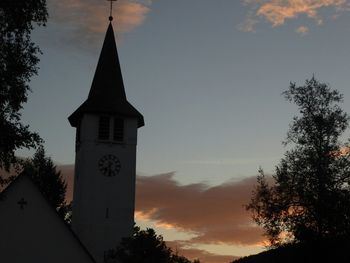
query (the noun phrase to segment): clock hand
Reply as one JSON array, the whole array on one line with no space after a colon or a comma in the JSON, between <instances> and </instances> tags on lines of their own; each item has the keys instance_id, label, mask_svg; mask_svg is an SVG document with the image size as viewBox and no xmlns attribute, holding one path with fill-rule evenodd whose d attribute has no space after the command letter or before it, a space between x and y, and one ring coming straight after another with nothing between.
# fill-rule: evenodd
<instances>
[{"instance_id":1,"label":"clock hand","mask_svg":"<svg viewBox=\"0 0 350 263\"><path fill-rule=\"evenodd\" d=\"M108 163L108 176L111 176L112 168L113 163L110 161Z\"/></svg>"}]
</instances>

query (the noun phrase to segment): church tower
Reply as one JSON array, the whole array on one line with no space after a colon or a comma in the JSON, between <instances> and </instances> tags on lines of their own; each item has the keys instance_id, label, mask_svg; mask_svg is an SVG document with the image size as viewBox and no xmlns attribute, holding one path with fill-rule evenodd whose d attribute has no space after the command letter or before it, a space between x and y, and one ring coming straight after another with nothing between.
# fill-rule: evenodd
<instances>
[{"instance_id":1,"label":"church tower","mask_svg":"<svg viewBox=\"0 0 350 263\"><path fill-rule=\"evenodd\" d=\"M73 230L98 263L104 262L105 252L117 246L122 237L131 236L134 222L135 184L136 160L137 130L144 125L143 116L127 101L119 61L113 29L110 21L106 34L90 91L88 97L82 105L68 118L71 125L76 128L76 151L73 212L72 226Z\"/></svg>"}]
</instances>

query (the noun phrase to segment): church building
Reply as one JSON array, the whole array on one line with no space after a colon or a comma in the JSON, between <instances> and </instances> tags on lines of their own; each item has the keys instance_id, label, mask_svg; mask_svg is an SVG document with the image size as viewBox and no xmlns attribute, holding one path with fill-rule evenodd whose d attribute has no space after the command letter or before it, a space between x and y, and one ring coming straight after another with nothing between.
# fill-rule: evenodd
<instances>
[{"instance_id":1,"label":"church building","mask_svg":"<svg viewBox=\"0 0 350 263\"><path fill-rule=\"evenodd\" d=\"M112 23L112 16L110 20L88 97L68 118L72 127L76 128L75 149L76 153L73 202L73 212L71 228L65 224L28 176L22 174L2 192L0 198L0 248L1 262L33 262L44 263L48 262L101 263L105 262L106 252L116 247L123 237L132 236L134 221L135 191L136 175L136 149L138 128L144 126L144 117L128 101L126 96Z\"/></svg>"}]
</instances>

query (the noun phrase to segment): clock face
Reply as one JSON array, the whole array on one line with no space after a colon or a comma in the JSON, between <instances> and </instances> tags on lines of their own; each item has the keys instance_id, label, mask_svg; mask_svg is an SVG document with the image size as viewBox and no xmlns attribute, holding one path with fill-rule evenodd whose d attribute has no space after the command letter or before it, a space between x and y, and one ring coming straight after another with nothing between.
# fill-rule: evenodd
<instances>
[{"instance_id":1,"label":"clock face","mask_svg":"<svg viewBox=\"0 0 350 263\"><path fill-rule=\"evenodd\" d=\"M121 168L121 164L118 158L115 156L111 154L110 154L103 156L98 162L98 167L101 173L106 176L110 177L115 176L118 174L119 174Z\"/></svg>"}]
</instances>

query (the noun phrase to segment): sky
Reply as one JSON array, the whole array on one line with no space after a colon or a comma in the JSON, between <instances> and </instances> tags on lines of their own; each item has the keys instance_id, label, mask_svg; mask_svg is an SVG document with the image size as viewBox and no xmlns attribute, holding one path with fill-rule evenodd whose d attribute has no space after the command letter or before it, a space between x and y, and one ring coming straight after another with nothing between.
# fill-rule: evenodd
<instances>
[{"instance_id":1,"label":"sky","mask_svg":"<svg viewBox=\"0 0 350 263\"><path fill-rule=\"evenodd\" d=\"M128 100L144 115L146 125L138 131L136 221L143 227L153 227L178 251L192 258L198 257L205 263L229 262L232 258L259 252L265 247L261 229L254 225L243 206L248 202L259 166L271 175L286 149L282 144L293 116L297 114L297 108L285 100L281 94L293 81L300 85L314 75L319 81L327 83L344 95L343 109L350 114L350 11L350 1L343 0L118 0L113 9L113 24L117 37L118 51ZM22 120L43 137L48 155L59 164L63 174L71 181L75 155L74 151L75 129L70 127L67 118L87 97L108 23L109 2L102 0L48 0L49 19L46 27L36 28L32 37L42 50L39 73L30 83L32 91L22 112ZM29 156L32 152L18 151L18 155Z\"/></svg>"}]
</instances>

